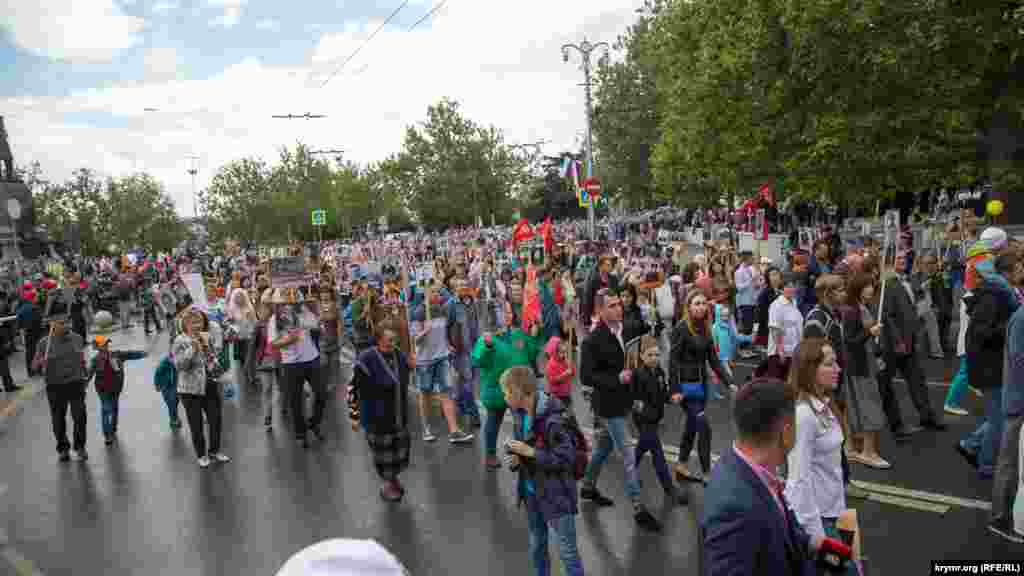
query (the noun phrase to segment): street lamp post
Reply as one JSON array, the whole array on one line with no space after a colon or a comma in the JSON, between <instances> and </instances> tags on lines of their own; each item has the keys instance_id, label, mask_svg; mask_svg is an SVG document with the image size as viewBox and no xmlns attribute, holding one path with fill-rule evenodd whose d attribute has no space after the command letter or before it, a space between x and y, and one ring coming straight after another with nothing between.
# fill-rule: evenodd
<instances>
[{"instance_id":1,"label":"street lamp post","mask_svg":"<svg viewBox=\"0 0 1024 576\"><path fill-rule=\"evenodd\" d=\"M579 44L564 44L561 49L564 62L569 62L570 50L576 50L581 56L584 75L585 100L586 112L586 136L587 176L589 180L593 175L592 121L591 65L590 56L596 49L601 49L603 53L602 57L607 57L610 47L606 42L591 43L586 38ZM588 197L588 230L591 240L596 240L596 231L594 197Z\"/></svg>"},{"instance_id":2,"label":"street lamp post","mask_svg":"<svg viewBox=\"0 0 1024 576\"><path fill-rule=\"evenodd\" d=\"M191 176L192 188L192 194L194 218L198 218L198 206L196 182L198 172L197 163L200 157L196 155L187 155L186 158L189 158L193 162L187 172Z\"/></svg>"}]
</instances>

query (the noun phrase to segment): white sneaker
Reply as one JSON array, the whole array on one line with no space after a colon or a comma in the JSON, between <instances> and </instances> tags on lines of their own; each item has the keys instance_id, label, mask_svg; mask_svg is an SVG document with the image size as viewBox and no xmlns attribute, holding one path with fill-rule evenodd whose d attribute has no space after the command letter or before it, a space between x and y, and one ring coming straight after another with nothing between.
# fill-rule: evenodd
<instances>
[{"instance_id":1,"label":"white sneaker","mask_svg":"<svg viewBox=\"0 0 1024 576\"><path fill-rule=\"evenodd\" d=\"M965 416L970 413L965 409L948 405L944 405L944 412L951 415L960 416Z\"/></svg>"},{"instance_id":2,"label":"white sneaker","mask_svg":"<svg viewBox=\"0 0 1024 576\"><path fill-rule=\"evenodd\" d=\"M210 458L217 463L226 463L231 461L230 457L220 452L210 454Z\"/></svg>"},{"instance_id":3,"label":"white sneaker","mask_svg":"<svg viewBox=\"0 0 1024 576\"><path fill-rule=\"evenodd\" d=\"M436 435L429 429L424 430L423 440L426 442L432 442L437 440Z\"/></svg>"},{"instance_id":4,"label":"white sneaker","mask_svg":"<svg viewBox=\"0 0 1024 576\"><path fill-rule=\"evenodd\" d=\"M198 458L198 463L201 468L206 468L210 466L211 462L210 458L206 456L205 456Z\"/></svg>"}]
</instances>

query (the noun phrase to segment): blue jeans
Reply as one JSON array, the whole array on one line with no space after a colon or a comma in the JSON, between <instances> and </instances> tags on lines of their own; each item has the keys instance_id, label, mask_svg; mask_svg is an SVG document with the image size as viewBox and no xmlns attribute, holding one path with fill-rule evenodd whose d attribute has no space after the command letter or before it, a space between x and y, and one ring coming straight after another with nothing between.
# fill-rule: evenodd
<instances>
[{"instance_id":1,"label":"blue jeans","mask_svg":"<svg viewBox=\"0 0 1024 576\"><path fill-rule=\"evenodd\" d=\"M479 368L473 367L469 355L456 355L453 360L453 364L458 379L455 387L456 401L460 413L465 416L480 416L475 396L475 389L479 381Z\"/></svg>"},{"instance_id":2,"label":"blue jeans","mask_svg":"<svg viewBox=\"0 0 1024 576\"><path fill-rule=\"evenodd\" d=\"M961 440L960 444L969 451L975 454L979 453L986 434L989 427L988 421L983 417L978 427Z\"/></svg>"},{"instance_id":3,"label":"blue jeans","mask_svg":"<svg viewBox=\"0 0 1024 576\"><path fill-rule=\"evenodd\" d=\"M980 474L985 477L991 477L994 472L1004 425L1004 415L1002 409L1002 386L985 390L985 400L986 408L985 415L976 430L968 435L960 441L962 447L978 456L978 469Z\"/></svg>"},{"instance_id":4,"label":"blue jeans","mask_svg":"<svg viewBox=\"0 0 1024 576\"><path fill-rule=\"evenodd\" d=\"M117 432L118 416L118 407L119 393L99 393L101 418L101 425L104 436L110 436Z\"/></svg>"},{"instance_id":5,"label":"blue jeans","mask_svg":"<svg viewBox=\"0 0 1024 576\"><path fill-rule=\"evenodd\" d=\"M537 576L548 576L550 572L550 562L548 556L548 538L549 530L554 531L564 568L564 573L568 576L583 576L584 572L581 560L578 552L575 522L575 515L568 514L545 523L542 513L537 509L534 498L528 498L527 505L530 556Z\"/></svg>"},{"instance_id":6,"label":"blue jeans","mask_svg":"<svg viewBox=\"0 0 1024 576\"><path fill-rule=\"evenodd\" d=\"M1004 424L1004 415L1002 405L1003 387L998 387L985 390L987 428L985 432L978 459L980 474L985 477L993 477L1000 445L1002 440Z\"/></svg>"},{"instance_id":7,"label":"blue jeans","mask_svg":"<svg viewBox=\"0 0 1024 576\"><path fill-rule=\"evenodd\" d=\"M627 444L628 431L626 425L625 417L615 417L611 418L600 418L604 422L605 433L598 435L595 431L595 446L584 479L584 488L594 488L605 462L612 451L613 445L622 455L625 467L625 492L632 502L638 502L640 498L640 488L636 466L635 449Z\"/></svg>"},{"instance_id":8,"label":"blue jeans","mask_svg":"<svg viewBox=\"0 0 1024 576\"><path fill-rule=\"evenodd\" d=\"M638 437L638 441L635 451L636 468L638 468L644 454L649 451L651 453L656 475L663 489L668 491L674 488L674 486L664 454L662 443L658 433L658 429L654 429L641 431Z\"/></svg>"},{"instance_id":9,"label":"blue jeans","mask_svg":"<svg viewBox=\"0 0 1024 576\"><path fill-rule=\"evenodd\" d=\"M435 394L451 394L448 378L448 358L442 358L423 365L417 365L416 370L416 378L418 390L422 393Z\"/></svg>"},{"instance_id":10,"label":"blue jeans","mask_svg":"<svg viewBox=\"0 0 1024 576\"><path fill-rule=\"evenodd\" d=\"M171 424L176 425L180 422L178 414L178 398L175 386L168 386L161 389L160 392L169 414Z\"/></svg>"},{"instance_id":11,"label":"blue jeans","mask_svg":"<svg viewBox=\"0 0 1024 576\"><path fill-rule=\"evenodd\" d=\"M486 411L486 417L484 425L485 449L486 456L496 456L497 452L497 438L507 409L493 410L488 408Z\"/></svg>"}]
</instances>

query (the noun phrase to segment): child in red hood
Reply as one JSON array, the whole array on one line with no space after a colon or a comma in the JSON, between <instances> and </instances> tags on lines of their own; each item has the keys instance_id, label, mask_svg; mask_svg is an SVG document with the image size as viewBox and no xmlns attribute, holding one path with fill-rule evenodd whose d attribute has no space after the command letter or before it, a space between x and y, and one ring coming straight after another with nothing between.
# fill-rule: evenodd
<instances>
[{"instance_id":1,"label":"child in red hood","mask_svg":"<svg viewBox=\"0 0 1024 576\"><path fill-rule=\"evenodd\" d=\"M545 352L548 358L545 371L547 382L547 392L560 400L566 408L571 407L571 385L576 370L568 361L568 344L556 336L552 336L545 347Z\"/></svg>"}]
</instances>

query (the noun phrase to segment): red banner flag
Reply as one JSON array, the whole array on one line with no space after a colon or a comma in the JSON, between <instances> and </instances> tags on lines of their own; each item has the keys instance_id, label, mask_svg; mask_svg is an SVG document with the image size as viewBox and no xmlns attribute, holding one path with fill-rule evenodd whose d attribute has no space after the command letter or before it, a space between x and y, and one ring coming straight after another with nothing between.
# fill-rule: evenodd
<instances>
[{"instance_id":1,"label":"red banner flag","mask_svg":"<svg viewBox=\"0 0 1024 576\"><path fill-rule=\"evenodd\" d=\"M513 245L514 246L521 242L529 240L533 238L535 234L527 219L524 218L520 220L514 228L512 237Z\"/></svg>"},{"instance_id":2,"label":"red banner flag","mask_svg":"<svg viewBox=\"0 0 1024 576\"><path fill-rule=\"evenodd\" d=\"M541 227L541 232L544 244L545 252L549 254L553 252L554 246L554 240L550 215L545 220Z\"/></svg>"}]
</instances>

